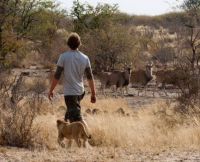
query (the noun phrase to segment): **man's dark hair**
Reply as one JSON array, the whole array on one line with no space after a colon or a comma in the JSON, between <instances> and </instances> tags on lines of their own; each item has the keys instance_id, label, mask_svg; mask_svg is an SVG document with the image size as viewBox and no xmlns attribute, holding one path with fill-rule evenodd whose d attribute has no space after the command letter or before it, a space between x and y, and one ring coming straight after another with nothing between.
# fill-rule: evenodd
<instances>
[{"instance_id":1,"label":"man's dark hair","mask_svg":"<svg viewBox=\"0 0 200 162\"><path fill-rule=\"evenodd\" d=\"M67 45L71 48L69 49L76 50L81 44L80 36L76 33L71 33L67 41Z\"/></svg>"}]
</instances>

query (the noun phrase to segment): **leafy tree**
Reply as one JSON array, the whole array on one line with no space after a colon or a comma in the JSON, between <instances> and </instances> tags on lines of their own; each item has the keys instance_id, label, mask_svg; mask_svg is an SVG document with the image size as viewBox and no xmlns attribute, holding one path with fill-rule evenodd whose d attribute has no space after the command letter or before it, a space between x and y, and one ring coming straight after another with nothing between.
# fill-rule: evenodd
<instances>
[{"instance_id":1,"label":"leafy tree","mask_svg":"<svg viewBox=\"0 0 200 162\"><path fill-rule=\"evenodd\" d=\"M200 54L200 23L199 19L200 7L200 1L198 0L184 0L182 5L181 6L181 7L184 11L186 15L187 21L183 22L182 26L177 29L178 31L177 46L175 50L177 52L177 56L176 67L180 73L182 75L177 77L180 82L181 80L181 84L179 85L180 93L181 91L179 98L178 96L179 106L180 104L179 110L181 110L181 112L185 112L190 109L187 108L194 108L195 106L199 106L200 100L200 93L199 76L200 72L198 68L199 64Z\"/></svg>"},{"instance_id":2,"label":"leafy tree","mask_svg":"<svg viewBox=\"0 0 200 162\"><path fill-rule=\"evenodd\" d=\"M74 23L74 30L77 32L82 33L80 32L85 32L85 30L92 29L102 28L109 24L112 20L114 14L118 12L118 8L117 5L101 4L99 4L95 7L92 6L88 4L83 4L78 1L80 0L76 0L73 2L73 6L71 12L71 16L73 17Z\"/></svg>"},{"instance_id":3,"label":"leafy tree","mask_svg":"<svg viewBox=\"0 0 200 162\"><path fill-rule=\"evenodd\" d=\"M186 35L186 43L185 41L186 46L190 49L189 55L186 56L191 65L191 67L194 71L195 64L198 65L200 58L200 52L199 54L200 48L200 1L198 0L184 0L183 4L181 6L182 10L183 8L187 14L188 20L189 21L185 22L184 27L186 29L182 30L186 33L183 35ZM186 51L188 51L187 49ZM188 45L190 46L187 46Z\"/></svg>"},{"instance_id":4,"label":"leafy tree","mask_svg":"<svg viewBox=\"0 0 200 162\"><path fill-rule=\"evenodd\" d=\"M122 20L125 16L127 19L127 15L121 14L118 10L118 6L116 5L103 4L99 4L95 7L88 4L83 4L76 0L75 0L72 9L71 14L73 18L74 24L74 31L78 32L81 36L83 40L83 43L86 42L82 47L84 51L88 53L94 65L96 71L105 70L109 70L117 68L121 68L124 67L125 63L131 62L132 58L133 40L129 32L129 27L127 27L123 24L127 24Z\"/></svg>"},{"instance_id":5,"label":"leafy tree","mask_svg":"<svg viewBox=\"0 0 200 162\"><path fill-rule=\"evenodd\" d=\"M53 39L53 37L59 25L59 21L63 19L64 13L58 10L57 9L57 5L51 0L2 0L0 3L0 57L2 61L3 59L3 64L8 64L9 60L5 58L9 55L18 55L18 53L22 53L23 49L28 49L26 46L29 46L29 51L31 50L29 41L35 42L36 41L40 41L48 42Z\"/></svg>"},{"instance_id":6,"label":"leafy tree","mask_svg":"<svg viewBox=\"0 0 200 162\"><path fill-rule=\"evenodd\" d=\"M126 65L124 64L129 64L133 60L133 56L134 40L133 38L128 31L129 29L123 26L114 24L116 25L114 25L104 29L89 30L91 31L82 37L84 43L85 42L86 42L82 47L85 52L88 53L94 65L93 65L96 71L116 69L117 68L121 69Z\"/></svg>"},{"instance_id":7,"label":"leafy tree","mask_svg":"<svg viewBox=\"0 0 200 162\"><path fill-rule=\"evenodd\" d=\"M182 8L186 11L191 13L192 14L194 15L192 16L198 16L198 13L200 9L200 1L198 0L184 0L181 6L181 8Z\"/></svg>"}]
</instances>

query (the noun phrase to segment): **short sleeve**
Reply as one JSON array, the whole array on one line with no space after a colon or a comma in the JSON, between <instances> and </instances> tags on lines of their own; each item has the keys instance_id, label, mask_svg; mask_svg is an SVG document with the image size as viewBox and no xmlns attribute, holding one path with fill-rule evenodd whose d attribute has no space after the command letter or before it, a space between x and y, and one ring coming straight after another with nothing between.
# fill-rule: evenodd
<instances>
[{"instance_id":1,"label":"short sleeve","mask_svg":"<svg viewBox=\"0 0 200 162\"><path fill-rule=\"evenodd\" d=\"M87 61L86 68L89 68L87 67L91 68L91 66L89 58L87 58Z\"/></svg>"},{"instance_id":2,"label":"short sleeve","mask_svg":"<svg viewBox=\"0 0 200 162\"><path fill-rule=\"evenodd\" d=\"M60 55L59 60L58 58L57 66L64 67L64 60L63 55Z\"/></svg>"}]
</instances>

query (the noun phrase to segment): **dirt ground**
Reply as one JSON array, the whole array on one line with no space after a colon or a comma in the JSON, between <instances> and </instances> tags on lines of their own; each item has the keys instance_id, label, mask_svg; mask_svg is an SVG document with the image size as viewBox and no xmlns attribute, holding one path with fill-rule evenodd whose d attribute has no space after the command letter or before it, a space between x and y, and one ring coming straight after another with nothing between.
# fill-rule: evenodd
<instances>
[{"instance_id":1,"label":"dirt ground","mask_svg":"<svg viewBox=\"0 0 200 162\"><path fill-rule=\"evenodd\" d=\"M97 147L82 149L73 148L71 149L66 149L44 150L31 150L23 149L8 147L0 147L0 161L3 162L60 162L184 162L200 162L200 152L197 150L178 150L171 148L165 149L158 151L154 151L134 150L134 148L127 148Z\"/></svg>"}]
</instances>

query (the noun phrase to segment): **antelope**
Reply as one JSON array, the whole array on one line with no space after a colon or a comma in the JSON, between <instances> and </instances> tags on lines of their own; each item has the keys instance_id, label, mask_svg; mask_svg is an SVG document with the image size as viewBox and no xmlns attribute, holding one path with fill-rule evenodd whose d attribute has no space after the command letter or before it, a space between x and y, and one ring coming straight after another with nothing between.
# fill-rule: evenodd
<instances>
[{"instance_id":1,"label":"antelope","mask_svg":"<svg viewBox=\"0 0 200 162\"><path fill-rule=\"evenodd\" d=\"M104 95L104 89L108 87L115 86L115 90L117 93L117 89L120 88L121 92L122 95L123 93L123 89L125 86L127 94L128 92L128 86L130 82L131 70L131 68L127 68L123 71L116 70L112 72L102 72L99 76L101 84L101 88L102 88Z\"/></svg>"},{"instance_id":2,"label":"antelope","mask_svg":"<svg viewBox=\"0 0 200 162\"><path fill-rule=\"evenodd\" d=\"M135 84L142 86L145 88L145 95L146 93L146 87L149 82L153 79L152 70L152 64L148 64L147 63L146 68L145 70L141 69L134 71L132 71L130 81L133 87L134 83ZM138 97L139 95L139 90L138 92Z\"/></svg>"}]
</instances>

